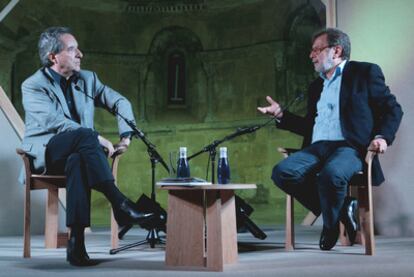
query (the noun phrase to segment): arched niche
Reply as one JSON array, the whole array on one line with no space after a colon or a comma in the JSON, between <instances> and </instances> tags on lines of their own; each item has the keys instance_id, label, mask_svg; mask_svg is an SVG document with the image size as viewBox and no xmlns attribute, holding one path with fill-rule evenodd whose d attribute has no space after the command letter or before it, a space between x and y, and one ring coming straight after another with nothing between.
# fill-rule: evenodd
<instances>
[{"instance_id":1,"label":"arched niche","mask_svg":"<svg viewBox=\"0 0 414 277\"><path fill-rule=\"evenodd\" d=\"M143 90L145 102L146 119L148 122L173 123L191 123L202 122L207 112L206 78L199 53L203 50L201 42L197 35L189 29L177 26L173 26L161 30L154 36L148 53L151 58ZM179 94L183 94L183 101L170 101L175 96L171 94L171 90L177 90L177 99L180 98Z\"/></svg>"}]
</instances>

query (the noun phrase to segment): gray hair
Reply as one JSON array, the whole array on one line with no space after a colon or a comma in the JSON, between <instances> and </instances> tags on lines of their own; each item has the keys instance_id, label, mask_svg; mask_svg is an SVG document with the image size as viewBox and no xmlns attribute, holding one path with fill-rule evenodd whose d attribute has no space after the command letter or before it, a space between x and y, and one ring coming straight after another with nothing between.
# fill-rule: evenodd
<instances>
[{"instance_id":1,"label":"gray hair","mask_svg":"<svg viewBox=\"0 0 414 277\"><path fill-rule=\"evenodd\" d=\"M330 47L337 46L341 46L343 49L342 54L341 56L343 60L348 60L350 59L351 47L351 43L348 35L342 31L338 29L334 28L327 28L316 32L312 37L312 43L319 37L325 34L327 35L327 42Z\"/></svg>"},{"instance_id":2,"label":"gray hair","mask_svg":"<svg viewBox=\"0 0 414 277\"><path fill-rule=\"evenodd\" d=\"M52 66L53 64L48 57L50 53L56 54L62 51L64 47L64 45L60 38L63 34L72 34L71 30L66 27L49 27L41 34L39 40L38 45L38 49L41 62L43 66Z\"/></svg>"}]
</instances>

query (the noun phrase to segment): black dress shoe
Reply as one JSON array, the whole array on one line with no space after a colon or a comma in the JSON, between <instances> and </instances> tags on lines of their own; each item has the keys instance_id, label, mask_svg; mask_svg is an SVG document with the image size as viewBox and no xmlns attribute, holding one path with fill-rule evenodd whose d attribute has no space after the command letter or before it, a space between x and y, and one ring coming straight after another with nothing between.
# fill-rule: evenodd
<instances>
[{"instance_id":1,"label":"black dress shoe","mask_svg":"<svg viewBox=\"0 0 414 277\"><path fill-rule=\"evenodd\" d=\"M336 226L333 228L329 229L324 226L322 231L321 234L319 245L321 250L330 250L335 246L338 239L339 233L339 226L337 223Z\"/></svg>"},{"instance_id":2,"label":"black dress shoe","mask_svg":"<svg viewBox=\"0 0 414 277\"><path fill-rule=\"evenodd\" d=\"M140 225L148 222L155 219L155 217L154 213L145 213L138 211L134 204L134 203L127 199L125 199L120 205L117 209L114 209L114 216L117 222L120 226L122 226L135 223Z\"/></svg>"},{"instance_id":3,"label":"black dress shoe","mask_svg":"<svg viewBox=\"0 0 414 277\"><path fill-rule=\"evenodd\" d=\"M358 213L358 203L356 199L351 197L347 196L344 201L344 203L342 207L340 217L340 221L344 224L346 232L347 232L350 243L352 245L355 243L357 230L359 229L357 211Z\"/></svg>"},{"instance_id":4,"label":"black dress shoe","mask_svg":"<svg viewBox=\"0 0 414 277\"><path fill-rule=\"evenodd\" d=\"M76 237L72 237L68 240L67 249L67 260L71 265L76 266L93 266L99 264L95 261L90 259L86 251L85 247L83 243L80 243Z\"/></svg>"}]
</instances>

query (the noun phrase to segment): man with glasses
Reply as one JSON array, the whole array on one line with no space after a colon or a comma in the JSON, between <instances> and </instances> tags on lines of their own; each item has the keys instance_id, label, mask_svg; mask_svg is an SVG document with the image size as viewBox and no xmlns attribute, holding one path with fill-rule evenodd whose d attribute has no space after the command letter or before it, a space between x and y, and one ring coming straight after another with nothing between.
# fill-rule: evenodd
<instances>
[{"instance_id":1,"label":"man with glasses","mask_svg":"<svg viewBox=\"0 0 414 277\"><path fill-rule=\"evenodd\" d=\"M274 167L272 174L272 179L278 187L295 198L316 215L323 214L323 227L319 244L321 250L330 250L335 246L339 233L339 220L344 223L352 244L355 240L357 228L355 212L357 208L356 200L346 196L348 183L353 175L363 169L363 159L368 149L382 154L393 141L403 114L401 107L384 82L384 77L379 66L372 63L349 61L351 46L348 35L338 29L328 28L315 33L312 40L312 48L309 55L315 69L320 75L308 88L308 113L303 117L282 110L281 106L269 96L265 97L270 105L266 107L258 107L259 112L277 117L277 127L304 136L303 149L289 156ZM377 155L373 162L373 185L380 185L384 179Z\"/></svg>"}]
</instances>

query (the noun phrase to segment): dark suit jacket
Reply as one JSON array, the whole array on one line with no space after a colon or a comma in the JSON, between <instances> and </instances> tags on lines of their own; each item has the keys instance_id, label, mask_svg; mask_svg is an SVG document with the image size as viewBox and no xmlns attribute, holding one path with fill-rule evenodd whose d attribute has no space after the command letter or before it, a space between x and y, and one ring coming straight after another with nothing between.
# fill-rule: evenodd
<instances>
[{"instance_id":1,"label":"dark suit jacket","mask_svg":"<svg viewBox=\"0 0 414 277\"><path fill-rule=\"evenodd\" d=\"M383 74L379 66L371 63L350 61L346 63L343 72L340 93L340 117L342 132L347 142L353 147L359 151L361 158L365 156L369 145L376 135L380 135L386 140L388 145L391 145L401 121L403 113L400 105L385 83ZM323 87L323 78L318 78L308 87L308 107L307 114L303 117L295 115L289 112L285 112L277 127L291 131L300 135L304 136L303 147L305 147L311 143L313 128L317 111L316 105L319 100ZM380 185L384 180L384 178L377 155L373 162L373 185Z\"/></svg>"}]
</instances>

